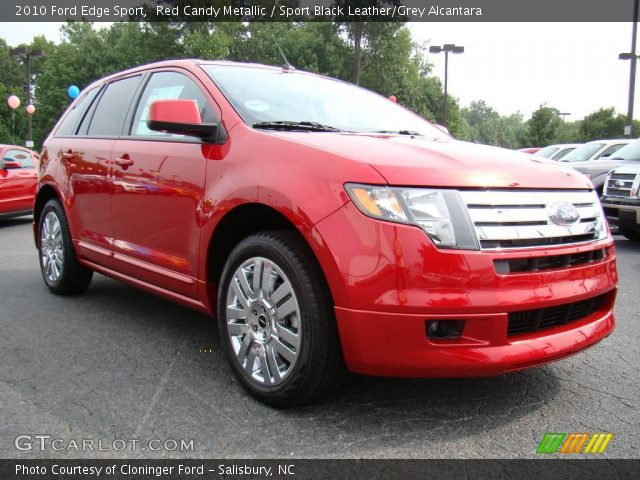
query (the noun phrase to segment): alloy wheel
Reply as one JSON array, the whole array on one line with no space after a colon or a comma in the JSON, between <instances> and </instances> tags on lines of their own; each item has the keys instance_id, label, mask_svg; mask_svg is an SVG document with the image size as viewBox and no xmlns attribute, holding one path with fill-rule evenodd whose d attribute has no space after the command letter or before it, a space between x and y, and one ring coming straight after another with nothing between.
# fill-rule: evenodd
<instances>
[{"instance_id":1,"label":"alloy wheel","mask_svg":"<svg viewBox=\"0 0 640 480\"><path fill-rule=\"evenodd\" d=\"M62 274L64 258L64 250L60 220L55 212L51 211L46 214L42 226L40 240L40 254L44 273L47 279L52 282L56 282Z\"/></svg>"},{"instance_id":2,"label":"alloy wheel","mask_svg":"<svg viewBox=\"0 0 640 480\"><path fill-rule=\"evenodd\" d=\"M264 386L274 386L283 382L293 370L299 358L302 330L300 308L290 280L280 267L265 257L254 257L244 261L236 270L228 286L226 304L226 326L235 359L246 377L252 381Z\"/></svg>"}]
</instances>

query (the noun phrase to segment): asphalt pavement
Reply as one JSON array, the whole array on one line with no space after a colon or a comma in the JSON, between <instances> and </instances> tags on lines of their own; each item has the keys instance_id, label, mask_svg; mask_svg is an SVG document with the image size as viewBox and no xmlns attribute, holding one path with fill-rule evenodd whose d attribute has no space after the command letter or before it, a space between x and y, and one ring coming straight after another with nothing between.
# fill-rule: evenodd
<instances>
[{"instance_id":1,"label":"asphalt pavement","mask_svg":"<svg viewBox=\"0 0 640 480\"><path fill-rule=\"evenodd\" d=\"M61 297L50 294L42 282L29 219L0 220L0 458L511 458L536 457L535 451L546 432L610 432L614 434L605 454L609 458L640 458L640 301L640 245L616 236L620 285L616 309L617 329L610 337L586 352L546 366L493 378L467 379L388 379L351 375L344 389L319 404L286 411L273 410L252 399L239 386L221 353L213 319L97 274L89 290L82 296Z\"/></svg>"}]
</instances>

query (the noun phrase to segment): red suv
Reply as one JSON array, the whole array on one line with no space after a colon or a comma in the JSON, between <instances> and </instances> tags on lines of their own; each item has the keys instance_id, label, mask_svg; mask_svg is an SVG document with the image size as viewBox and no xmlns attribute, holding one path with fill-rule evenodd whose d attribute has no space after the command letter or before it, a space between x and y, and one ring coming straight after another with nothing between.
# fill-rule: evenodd
<instances>
[{"instance_id":1,"label":"red suv","mask_svg":"<svg viewBox=\"0 0 640 480\"><path fill-rule=\"evenodd\" d=\"M511 151L456 141L427 121L381 96L341 81L284 68L224 62L185 60L147 65L108 77L87 87L62 118L44 145L34 217L35 235L45 284L56 294L84 292L96 271L217 317L223 349L242 384L264 402L278 406L299 405L318 397L334 384L344 366L362 374L425 377L495 375L538 365L582 351L610 334L614 328L613 307L617 280L614 246L597 197L588 180L573 170Z\"/></svg>"}]
</instances>

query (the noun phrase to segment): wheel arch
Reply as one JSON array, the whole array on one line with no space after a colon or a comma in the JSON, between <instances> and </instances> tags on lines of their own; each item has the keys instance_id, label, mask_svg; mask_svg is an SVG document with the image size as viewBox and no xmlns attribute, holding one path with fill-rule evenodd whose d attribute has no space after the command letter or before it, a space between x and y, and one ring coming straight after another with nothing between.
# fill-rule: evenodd
<instances>
[{"instance_id":1,"label":"wheel arch","mask_svg":"<svg viewBox=\"0 0 640 480\"><path fill-rule=\"evenodd\" d=\"M233 249L241 240L254 233L271 230L285 230L296 233L304 242L321 273L329 294L333 297L326 273L318 256L318 250L314 244L311 232L305 232L288 217L277 209L262 203L252 202L239 205L230 210L219 220L208 241L206 253L205 273L204 278L206 282L208 301L214 313L217 300L218 286L226 260Z\"/></svg>"},{"instance_id":2,"label":"wheel arch","mask_svg":"<svg viewBox=\"0 0 640 480\"><path fill-rule=\"evenodd\" d=\"M34 240L37 248L39 239L38 228L42 211L47 202L52 199L58 199L62 204L62 198L58 191L50 184L45 184L40 187L35 198L33 212L33 218Z\"/></svg>"}]
</instances>

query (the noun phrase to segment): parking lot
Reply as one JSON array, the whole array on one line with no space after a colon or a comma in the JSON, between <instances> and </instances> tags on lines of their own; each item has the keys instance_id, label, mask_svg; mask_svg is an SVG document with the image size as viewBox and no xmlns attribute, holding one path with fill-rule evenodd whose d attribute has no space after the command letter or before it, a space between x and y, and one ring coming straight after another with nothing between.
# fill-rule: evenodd
<instances>
[{"instance_id":1,"label":"parking lot","mask_svg":"<svg viewBox=\"0 0 640 480\"><path fill-rule=\"evenodd\" d=\"M88 293L77 297L58 297L50 294L42 283L29 218L0 221L0 456L6 458L165 458L170 457L301 458L434 458L533 457L538 444L546 432L611 432L614 436L606 452L606 457L638 458L640 370L640 246L617 236L620 288L616 309L618 327L612 336L586 352L548 366L495 378L418 380L349 377L345 388L323 403L288 411L272 410L252 399L239 387L220 351L215 324L210 318L96 274ZM112 446L115 439L140 439L137 450L77 451L64 442L89 438ZM59 452L49 448L18 451L13 442L18 435L43 435L61 439ZM166 440L193 440L191 449L176 449ZM168 448L143 449L152 438Z\"/></svg>"}]
</instances>

